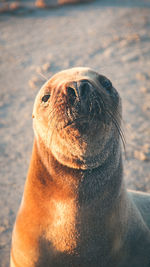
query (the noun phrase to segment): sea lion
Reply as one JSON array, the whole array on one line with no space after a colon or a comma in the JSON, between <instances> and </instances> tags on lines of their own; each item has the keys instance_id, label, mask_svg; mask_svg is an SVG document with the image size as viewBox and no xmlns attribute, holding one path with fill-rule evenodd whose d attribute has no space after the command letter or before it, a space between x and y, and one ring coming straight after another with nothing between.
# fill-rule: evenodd
<instances>
[{"instance_id":1,"label":"sea lion","mask_svg":"<svg viewBox=\"0 0 150 267\"><path fill-rule=\"evenodd\" d=\"M73 68L55 74L40 90L36 98L33 111L33 124L35 136L32 155L22 201L13 231L11 255L11 267L80 267L150 267L150 194L135 192L127 192L124 182L123 175L121 144L122 135L121 126L121 100L119 94L107 78L88 68Z\"/></svg>"}]
</instances>

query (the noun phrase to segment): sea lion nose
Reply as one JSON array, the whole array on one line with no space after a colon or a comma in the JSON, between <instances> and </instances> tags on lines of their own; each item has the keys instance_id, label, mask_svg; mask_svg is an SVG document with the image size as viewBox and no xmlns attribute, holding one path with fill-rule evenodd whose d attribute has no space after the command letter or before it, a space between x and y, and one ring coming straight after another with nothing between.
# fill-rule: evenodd
<instances>
[{"instance_id":1,"label":"sea lion nose","mask_svg":"<svg viewBox=\"0 0 150 267\"><path fill-rule=\"evenodd\" d=\"M69 97L72 103L73 104L76 99L79 101L85 101L88 97L90 90L90 83L86 80L80 80L82 81L74 82L73 82L67 85L66 90L67 88L67 94Z\"/></svg>"},{"instance_id":2,"label":"sea lion nose","mask_svg":"<svg viewBox=\"0 0 150 267\"><path fill-rule=\"evenodd\" d=\"M84 99L86 99L88 97L90 90L90 83L88 81L85 80L77 82L77 87L79 98Z\"/></svg>"}]
</instances>

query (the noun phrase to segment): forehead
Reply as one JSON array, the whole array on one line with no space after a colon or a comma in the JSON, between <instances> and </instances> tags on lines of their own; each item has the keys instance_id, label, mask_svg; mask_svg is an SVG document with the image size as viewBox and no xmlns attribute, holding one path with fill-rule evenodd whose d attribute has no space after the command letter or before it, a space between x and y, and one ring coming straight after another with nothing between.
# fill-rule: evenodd
<instances>
[{"instance_id":1,"label":"forehead","mask_svg":"<svg viewBox=\"0 0 150 267\"><path fill-rule=\"evenodd\" d=\"M55 86L61 84L65 82L65 83L71 81L78 81L82 79L95 80L98 75L98 73L89 68L79 67L77 68L73 68L69 69L59 72L53 76L50 80L47 81L45 85L46 87L52 85L50 86Z\"/></svg>"}]
</instances>

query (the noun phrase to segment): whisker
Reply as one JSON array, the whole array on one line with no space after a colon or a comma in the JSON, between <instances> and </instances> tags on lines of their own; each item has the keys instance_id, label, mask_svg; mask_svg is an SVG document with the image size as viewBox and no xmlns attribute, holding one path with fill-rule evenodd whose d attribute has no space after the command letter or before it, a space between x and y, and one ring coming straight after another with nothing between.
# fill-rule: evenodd
<instances>
[{"instance_id":1,"label":"whisker","mask_svg":"<svg viewBox=\"0 0 150 267\"><path fill-rule=\"evenodd\" d=\"M112 104L109 109L108 105L108 101L107 103L107 107L106 105L103 97L99 92L100 95L98 97L100 102L103 104L102 109L104 109L105 112L111 117L112 121L114 124L119 134L120 135L124 150L125 154L125 158L126 156L126 142L124 134L119 121L121 121L121 115L118 111L116 103L113 103L113 107ZM112 111L112 112L110 111L111 109ZM115 113L115 117L114 115Z\"/></svg>"},{"instance_id":2,"label":"whisker","mask_svg":"<svg viewBox=\"0 0 150 267\"><path fill-rule=\"evenodd\" d=\"M119 124L117 120L110 111L106 110L107 114L109 114L112 119L113 122L116 127L117 130L121 138L124 150L125 154L125 158L126 156L126 142L124 134L122 129Z\"/></svg>"},{"instance_id":3,"label":"whisker","mask_svg":"<svg viewBox=\"0 0 150 267\"><path fill-rule=\"evenodd\" d=\"M36 72L46 81L49 79L44 75L44 74L39 71Z\"/></svg>"},{"instance_id":4,"label":"whisker","mask_svg":"<svg viewBox=\"0 0 150 267\"><path fill-rule=\"evenodd\" d=\"M49 113L49 125L47 133L47 138L49 141L48 147L50 148L50 147L52 140L54 132L54 131L59 123L60 121L61 123L61 121L57 115L57 119L55 116L56 113L60 114L59 113L59 111L63 110L61 109L64 104L64 102L60 101L62 102L56 103L55 101L54 108L55 109L51 109ZM52 130L50 138L48 138L48 133L50 129L50 125L54 122L53 121L55 122L52 128ZM64 113L64 110L63 111Z\"/></svg>"}]
</instances>

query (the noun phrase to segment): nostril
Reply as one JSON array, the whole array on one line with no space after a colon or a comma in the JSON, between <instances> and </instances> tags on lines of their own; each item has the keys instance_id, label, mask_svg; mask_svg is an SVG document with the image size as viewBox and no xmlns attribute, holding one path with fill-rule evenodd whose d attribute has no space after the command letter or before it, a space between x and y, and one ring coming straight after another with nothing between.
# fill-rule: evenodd
<instances>
[{"instance_id":1,"label":"nostril","mask_svg":"<svg viewBox=\"0 0 150 267\"><path fill-rule=\"evenodd\" d=\"M70 103L73 104L75 102L76 96L75 91L72 87L68 86L67 89L67 94L69 98Z\"/></svg>"},{"instance_id":2,"label":"nostril","mask_svg":"<svg viewBox=\"0 0 150 267\"><path fill-rule=\"evenodd\" d=\"M76 97L75 90L71 87L67 87L67 92L68 96L75 97Z\"/></svg>"}]
</instances>

